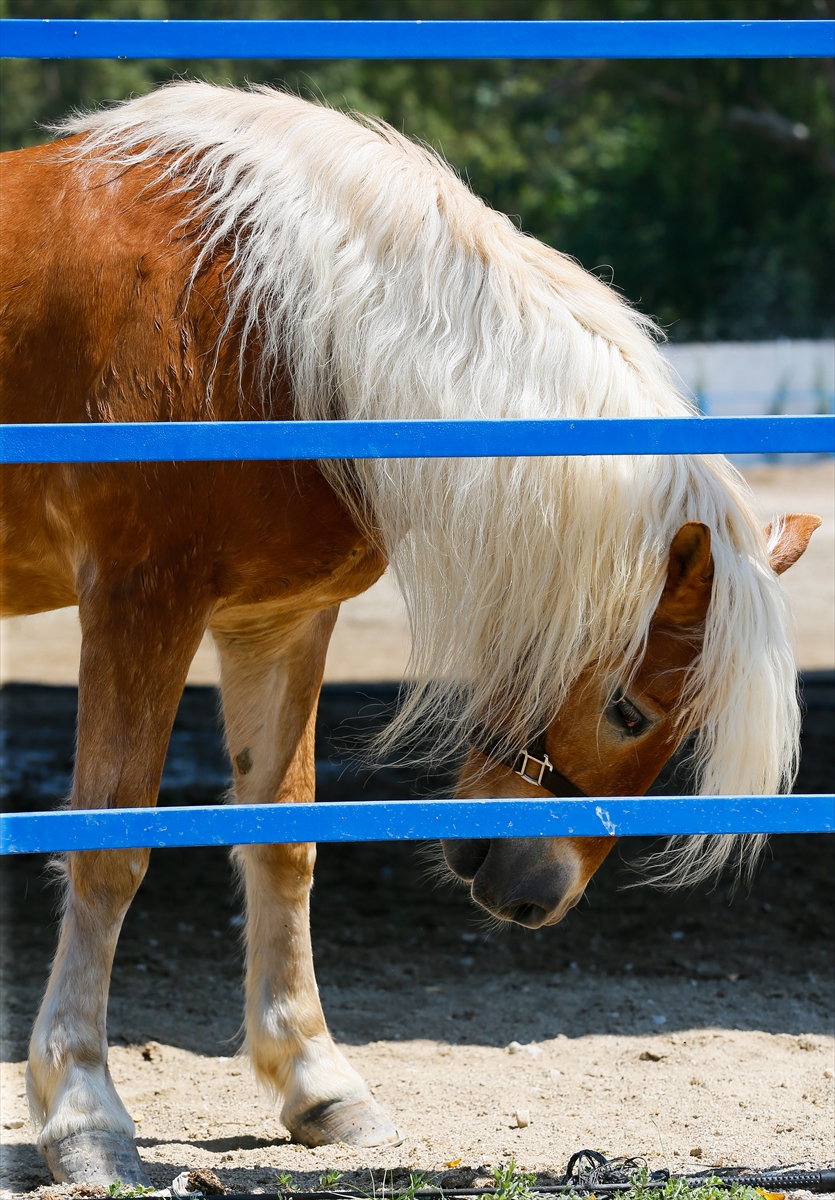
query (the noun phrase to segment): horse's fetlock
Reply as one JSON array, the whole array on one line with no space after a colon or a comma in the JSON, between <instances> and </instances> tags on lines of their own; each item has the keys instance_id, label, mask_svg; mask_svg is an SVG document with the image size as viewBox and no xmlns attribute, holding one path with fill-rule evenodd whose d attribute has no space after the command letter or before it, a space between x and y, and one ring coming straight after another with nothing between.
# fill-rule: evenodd
<instances>
[{"instance_id":1,"label":"horse's fetlock","mask_svg":"<svg viewBox=\"0 0 835 1200\"><path fill-rule=\"evenodd\" d=\"M286 1039L286 1048L292 1051L278 1063L272 1053L272 1076L276 1081L280 1076L280 1086L273 1089L283 1097L282 1120L287 1123L312 1106L358 1100L369 1095L367 1084L356 1070L352 1067L333 1043L327 1031L300 1041Z\"/></svg>"},{"instance_id":2,"label":"horse's fetlock","mask_svg":"<svg viewBox=\"0 0 835 1200\"><path fill-rule=\"evenodd\" d=\"M132 1139L135 1134L134 1122L118 1095L106 1067L101 1063L91 1070L72 1063L59 1077L50 1079L47 1094L36 1095L35 1108L41 1115L40 1122L42 1126L38 1141L39 1147L54 1143L72 1135L91 1130L106 1131Z\"/></svg>"}]
</instances>

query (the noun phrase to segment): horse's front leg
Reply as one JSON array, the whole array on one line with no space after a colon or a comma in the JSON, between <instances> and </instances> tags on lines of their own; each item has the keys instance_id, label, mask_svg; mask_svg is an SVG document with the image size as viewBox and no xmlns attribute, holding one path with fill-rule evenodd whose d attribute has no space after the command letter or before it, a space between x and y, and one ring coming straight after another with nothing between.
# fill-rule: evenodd
<instances>
[{"instance_id":1,"label":"horse's front leg","mask_svg":"<svg viewBox=\"0 0 835 1200\"><path fill-rule=\"evenodd\" d=\"M65 859L66 892L59 941L46 993L31 1036L27 1082L31 1111L42 1127L37 1144L58 1182L149 1184L134 1144L134 1124L115 1090L107 1065L106 1013L111 969L122 920L148 866L148 849L78 852ZM208 608L173 591L162 594L149 578L136 576L94 586L79 599L83 636L79 684L78 744L71 802L73 808L131 807L155 804L172 724L188 670L208 616Z\"/></svg>"},{"instance_id":2,"label":"horse's front leg","mask_svg":"<svg viewBox=\"0 0 835 1200\"><path fill-rule=\"evenodd\" d=\"M365 1147L399 1143L400 1134L369 1092L367 1085L334 1044L325 1022L314 975L309 928L309 896L316 850L312 844L239 847L235 855L244 875L247 901L247 1046L256 1075L281 1102L281 1119L297 1142L313 1146L339 1142Z\"/></svg>"},{"instance_id":3,"label":"horse's front leg","mask_svg":"<svg viewBox=\"0 0 835 1200\"><path fill-rule=\"evenodd\" d=\"M314 974L309 925L309 898L315 858L314 844L240 846L233 852L245 886L247 910L246 933L247 959L246 996L247 1046L256 1076L282 1103L281 1118L295 1139L309 1146L345 1142L359 1147L398 1143L399 1133L371 1095L366 1084L334 1044L326 1026ZM271 636L267 621L213 629L220 651L227 740L234 767L235 797L239 803L313 802L315 785L314 746L315 713L327 646L336 614L336 608L309 618L292 634L277 630Z\"/></svg>"}]
</instances>

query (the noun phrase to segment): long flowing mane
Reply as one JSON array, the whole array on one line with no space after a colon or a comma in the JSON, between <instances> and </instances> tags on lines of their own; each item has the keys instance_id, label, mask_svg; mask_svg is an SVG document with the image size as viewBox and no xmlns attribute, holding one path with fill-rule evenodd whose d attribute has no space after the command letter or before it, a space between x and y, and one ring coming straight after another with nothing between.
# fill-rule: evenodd
<instances>
[{"instance_id":1,"label":"long flowing mane","mask_svg":"<svg viewBox=\"0 0 835 1200\"><path fill-rule=\"evenodd\" d=\"M87 135L73 153L128 165L159 161L160 177L195 198L188 229L200 247L195 272L222 246L232 245L225 333L260 346L260 382L268 415L270 383L278 370L288 373L299 418L686 417L693 412L672 381L651 323L571 260L524 234L474 196L443 160L379 121L351 117L268 88L243 91L180 82L112 109L71 118L61 132ZM501 699L509 743L542 729L583 669L602 661L615 684L639 657L663 585L670 541L683 521L699 520L710 526L716 571L703 652L689 684L699 731L693 762L698 788L708 794L776 792L790 785L795 770L799 720L786 599L767 562L765 539L753 516L747 485L725 459L717 456L607 457L373 461L322 466L384 548L406 602L412 630L415 686L389 733L394 739L431 722L439 731L439 750L463 743L468 727ZM741 848L730 838L689 838L668 861L677 881L703 877Z\"/></svg>"}]
</instances>

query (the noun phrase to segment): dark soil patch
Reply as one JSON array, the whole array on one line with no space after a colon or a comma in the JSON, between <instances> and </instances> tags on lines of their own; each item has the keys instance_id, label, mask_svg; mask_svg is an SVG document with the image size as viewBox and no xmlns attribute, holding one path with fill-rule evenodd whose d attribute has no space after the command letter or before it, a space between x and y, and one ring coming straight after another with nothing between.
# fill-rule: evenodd
<instances>
[{"instance_id":1,"label":"dark soil patch","mask_svg":"<svg viewBox=\"0 0 835 1200\"><path fill-rule=\"evenodd\" d=\"M311 912L318 978L324 989L399 986L411 979L444 986L507 978L581 972L585 980L598 976L753 983L763 995L802 994L819 1016L812 1022L821 1032L828 1029L835 920L833 893L835 838L826 835L774 837L763 865L750 885L729 896L729 882L691 892L662 893L639 885L629 865L652 844L645 839L624 839L593 879L583 903L558 927L533 933L514 926L490 931L465 891L433 876L437 848L395 843L320 846ZM205 848L154 852L147 877L127 917L117 953L111 1009L111 1036L134 1044L161 1037L156 1019L165 1009L195 1021L180 1043L228 1054L217 1042L235 1036L230 1014L240 1012L240 906L225 850ZM8 1055L19 1059L43 988L54 943L56 893L40 856L21 856L4 861L3 911L7 968L15 984L4 1005ZM5 747L13 785L7 797L10 807L46 807L44 790L71 761L73 707L69 689L11 687L3 689ZM210 689L190 689L184 700L170 754L165 802L217 798L226 778ZM325 796L347 798L407 795L426 786L415 774L382 772L372 778L346 765L334 750L333 729L357 710L357 689L333 688L323 704L319 742ZM833 790L832 674L806 681L810 704L804 727L804 756L798 791ZM154 994L143 1029L128 1001L138 989ZM454 1014L464 1037L477 1041L489 1035L463 1011ZM399 1019L405 1036L422 1036L417 1016L404 1011ZM346 1037L367 1038L369 1031L346 1023Z\"/></svg>"}]
</instances>

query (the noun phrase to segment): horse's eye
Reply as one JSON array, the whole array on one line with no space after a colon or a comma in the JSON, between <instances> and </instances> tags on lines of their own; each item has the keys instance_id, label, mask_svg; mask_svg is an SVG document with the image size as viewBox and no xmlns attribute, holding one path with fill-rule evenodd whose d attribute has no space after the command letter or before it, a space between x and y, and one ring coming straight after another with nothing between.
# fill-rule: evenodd
<instances>
[{"instance_id":1,"label":"horse's eye","mask_svg":"<svg viewBox=\"0 0 835 1200\"><path fill-rule=\"evenodd\" d=\"M617 694L613 699L608 710L610 718L615 725L630 737L640 736L649 727L649 721L639 709L624 694Z\"/></svg>"}]
</instances>

